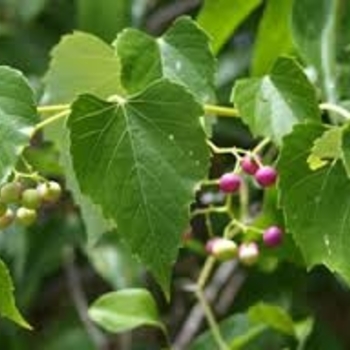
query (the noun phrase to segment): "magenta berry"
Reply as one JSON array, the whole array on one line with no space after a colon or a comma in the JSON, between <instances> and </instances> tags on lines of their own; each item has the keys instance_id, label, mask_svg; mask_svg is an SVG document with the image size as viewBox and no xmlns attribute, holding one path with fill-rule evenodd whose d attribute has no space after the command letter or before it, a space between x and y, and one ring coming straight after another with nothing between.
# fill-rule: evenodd
<instances>
[{"instance_id":1,"label":"magenta berry","mask_svg":"<svg viewBox=\"0 0 350 350\"><path fill-rule=\"evenodd\" d=\"M219 180L219 184L220 188L223 192L230 193L235 192L239 189L241 184L241 180L240 176L234 173L224 173Z\"/></svg>"},{"instance_id":2,"label":"magenta berry","mask_svg":"<svg viewBox=\"0 0 350 350\"><path fill-rule=\"evenodd\" d=\"M263 240L265 245L269 247L275 247L281 244L283 237L283 232L281 228L277 226L271 226L264 231L263 236Z\"/></svg>"},{"instance_id":3,"label":"magenta berry","mask_svg":"<svg viewBox=\"0 0 350 350\"><path fill-rule=\"evenodd\" d=\"M243 243L239 246L238 255L240 262L245 265L249 266L254 264L258 260L259 254L259 249L258 245L254 242L246 242L248 243Z\"/></svg>"},{"instance_id":4,"label":"magenta berry","mask_svg":"<svg viewBox=\"0 0 350 350\"><path fill-rule=\"evenodd\" d=\"M276 169L270 166L262 166L256 171L255 176L256 181L263 187L268 187L274 185L277 179L277 173Z\"/></svg>"},{"instance_id":5,"label":"magenta berry","mask_svg":"<svg viewBox=\"0 0 350 350\"><path fill-rule=\"evenodd\" d=\"M259 169L259 165L256 161L252 156L251 156L248 155L243 158L242 159L240 163L243 171L248 174L250 175L254 175L257 171Z\"/></svg>"},{"instance_id":6,"label":"magenta berry","mask_svg":"<svg viewBox=\"0 0 350 350\"><path fill-rule=\"evenodd\" d=\"M236 243L231 240L230 240L223 238L215 237L217 238L213 238L207 242L206 246L206 250L207 252L215 257L220 260L224 260L233 259L237 254L237 248L238 250Z\"/></svg>"}]
</instances>

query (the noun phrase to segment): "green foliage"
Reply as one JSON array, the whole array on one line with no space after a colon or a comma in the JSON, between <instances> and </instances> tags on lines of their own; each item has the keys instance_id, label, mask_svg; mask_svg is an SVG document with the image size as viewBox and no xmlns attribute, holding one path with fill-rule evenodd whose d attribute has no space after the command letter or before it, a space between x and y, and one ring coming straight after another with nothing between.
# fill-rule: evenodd
<instances>
[{"instance_id":1,"label":"green foliage","mask_svg":"<svg viewBox=\"0 0 350 350\"><path fill-rule=\"evenodd\" d=\"M97 97L105 98L113 94L122 92L120 80L120 66L118 58L114 54L113 49L94 36L76 31L74 34L64 37L52 52L52 60L46 78L46 86L44 99L57 103L72 102L77 95L88 92L95 93ZM59 123L49 128L46 134L55 144L60 153L60 161L67 180L67 186L72 192L76 203L80 206L86 227L88 239L91 244L97 241L102 234L114 228L116 224L103 218L100 208L94 205L90 199L81 193L73 168L69 147L70 142L68 132L63 123Z\"/></svg>"},{"instance_id":2,"label":"green foliage","mask_svg":"<svg viewBox=\"0 0 350 350\"><path fill-rule=\"evenodd\" d=\"M97 2L94 0L77 0L78 24L78 29L92 33L100 37L109 42L113 40L116 34L124 28L131 25L132 2L128 0L101 0Z\"/></svg>"},{"instance_id":3,"label":"green foliage","mask_svg":"<svg viewBox=\"0 0 350 350\"><path fill-rule=\"evenodd\" d=\"M259 24L259 29L257 34L252 65L252 75L262 75L267 73L279 56L290 52L292 48L292 42L289 19L293 3L293 0L286 0L282 2L278 0L269 0L264 11L264 14Z\"/></svg>"},{"instance_id":4,"label":"green foliage","mask_svg":"<svg viewBox=\"0 0 350 350\"><path fill-rule=\"evenodd\" d=\"M164 80L155 83L142 92L127 99L118 98L116 103L102 101L91 95L83 95L73 104L68 123L71 139L71 150L76 174L83 192L90 195L102 208L106 217L114 219L118 224L118 230L133 251L151 270L164 290L168 292L170 277L170 269L176 258L182 232L186 229L189 209L196 183L205 177L208 166L208 155L204 133L199 123L199 118L203 113L200 106L189 93L180 86ZM90 150L88 160L86 156L86 150Z\"/></svg>"},{"instance_id":5,"label":"green foliage","mask_svg":"<svg viewBox=\"0 0 350 350\"><path fill-rule=\"evenodd\" d=\"M307 63L313 67L317 76L317 81L322 88L326 99L334 102L337 98L335 62L336 58L335 35L335 19L338 0L300 0L294 2L292 13L292 29L294 41L300 53L304 58Z\"/></svg>"},{"instance_id":6,"label":"green foliage","mask_svg":"<svg viewBox=\"0 0 350 350\"><path fill-rule=\"evenodd\" d=\"M15 304L14 295L14 289L10 275L6 266L2 260L0 260L0 313L2 317L5 317L13 321L24 328L31 329L31 326L27 322L22 316L18 310Z\"/></svg>"},{"instance_id":7,"label":"green foliage","mask_svg":"<svg viewBox=\"0 0 350 350\"><path fill-rule=\"evenodd\" d=\"M238 27L249 15L253 11L261 4L261 0L206 0L197 20L200 25L205 29L212 38L212 45L214 53L218 53L227 40L234 32Z\"/></svg>"},{"instance_id":8,"label":"green foliage","mask_svg":"<svg viewBox=\"0 0 350 350\"><path fill-rule=\"evenodd\" d=\"M251 78L238 81L233 89L232 98L242 117L243 121L247 124L254 135L269 137L278 144L281 144L282 137L291 132L293 125L297 123L304 123L312 121L319 122L319 114L315 90L303 73L300 66L293 60L288 58L279 58L271 70L269 74L261 78Z\"/></svg>"},{"instance_id":9,"label":"green foliage","mask_svg":"<svg viewBox=\"0 0 350 350\"><path fill-rule=\"evenodd\" d=\"M38 121L35 105L34 95L23 75L18 71L8 67L0 66L0 137L1 141L0 164L0 183L8 176L15 165L19 156L22 152L24 147L28 144L34 130L35 125Z\"/></svg>"},{"instance_id":10,"label":"green foliage","mask_svg":"<svg viewBox=\"0 0 350 350\"><path fill-rule=\"evenodd\" d=\"M158 348L157 337L149 343L138 344L138 331L132 339L115 337L102 332L86 319L87 305L108 283L113 289L130 288L103 295L89 309L89 317L105 330L118 333L141 326L151 326L163 332L169 345L188 334L185 328L169 340L152 294L143 289L131 289L146 284L154 291L153 280L144 280L144 270L149 269L168 299L173 281L176 307L162 307L169 324L176 330L189 323L200 305L209 327L195 340L189 338L183 348L200 349L302 349L327 347L337 349L342 346L333 341L331 326L341 328L333 315L328 317L326 331L321 326L321 313L313 312L320 304L346 312L340 302L350 300L344 282L350 283L349 254L350 135L348 106L350 98L349 29L349 6L346 0L318 1L205 0L201 3L164 1L56 0L54 9L46 0L8 1L0 3L0 62L22 67L29 78L28 83L20 71L0 65L0 227L0 255L8 264L17 287L18 304L38 328L34 337L5 323L0 326L1 347L11 350L41 349L43 343L49 349L102 347L106 344L119 348ZM0 259L0 313L26 328L30 328L15 306L12 282L7 268ZM228 249L232 253L228 260L234 259L236 247L239 259L223 265L216 253ZM42 86L38 72L43 72L48 59L48 47L59 41L53 51ZM187 308L194 301L178 291L192 291L198 303L190 313ZM253 157L257 163L253 170L243 167L241 160ZM278 247L265 233L277 226ZM307 270L322 264L342 278L335 278L324 269ZM197 22L179 13L184 9L198 18ZM63 35L76 27L101 37L81 32ZM231 85L234 108L226 106ZM291 52L306 65L281 55ZM223 311L227 311L222 322L215 324ZM216 125L214 116L227 118ZM305 297L305 289L311 294L312 304ZM253 259L255 266L242 266ZM217 61L212 51L222 54ZM218 98L224 106L213 105ZM250 66L253 77L246 76Z\"/></svg>"},{"instance_id":11,"label":"green foliage","mask_svg":"<svg viewBox=\"0 0 350 350\"><path fill-rule=\"evenodd\" d=\"M300 249L309 268L318 264L324 264L350 282L350 272L348 262L349 248L347 231L346 227L350 224L350 217L348 197L350 189L350 181L340 160L334 161L329 165L315 171L311 170L308 165L307 159L315 140L321 136L325 129L321 126L314 125L296 126L291 135L287 136L284 143L278 165L280 176L279 188L286 221L287 230L291 232Z\"/></svg>"},{"instance_id":12,"label":"green foliage","mask_svg":"<svg viewBox=\"0 0 350 350\"><path fill-rule=\"evenodd\" d=\"M54 49L51 54L52 58L49 69L44 80L46 84L44 101L54 103L71 103L79 94L86 93L92 93L99 97L103 98L113 94L122 92L120 80L120 66L119 59L115 55L112 48L96 37L92 35L80 32L76 32L62 38L60 42Z\"/></svg>"},{"instance_id":13,"label":"green foliage","mask_svg":"<svg viewBox=\"0 0 350 350\"><path fill-rule=\"evenodd\" d=\"M122 64L122 81L125 88L131 93L135 93L147 87L147 85L158 79L164 77L187 87L200 101L204 102L213 101L215 97L214 85L215 60L209 49L209 38L193 21L185 17L177 20L167 31L161 38L154 39L144 33L135 29L128 29L121 33L114 44Z\"/></svg>"},{"instance_id":14,"label":"green foliage","mask_svg":"<svg viewBox=\"0 0 350 350\"><path fill-rule=\"evenodd\" d=\"M262 302L255 305L248 310L248 314L250 319L254 322L258 323L262 323L270 327L288 335L293 336L295 335L294 325L293 321L289 315L285 310L280 307L273 305L267 304Z\"/></svg>"},{"instance_id":15,"label":"green foliage","mask_svg":"<svg viewBox=\"0 0 350 350\"><path fill-rule=\"evenodd\" d=\"M276 333L271 331L272 330L287 334L289 336L295 336L295 326L293 321L286 311L280 307L261 302L253 306L245 313L236 314L226 319L220 323L220 330L230 346L229 348L234 350L249 349L266 348L266 346L276 346L281 347L283 342ZM208 331L200 335L192 345L189 350L200 350L213 349L215 346L215 342L211 333Z\"/></svg>"},{"instance_id":16,"label":"green foliage","mask_svg":"<svg viewBox=\"0 0 350 350\"><path fill-rule=\"evenodd\" d=\"M132 329L146 325L159 328L164 331L164 326L160 321L156 304L152 296L147 290L141 289L125 289L118 291L105 294L100 297L90 306L89 313L90 318L103 328L110 332L117 333Z\"/></svg>"},{"instance_id":17,"label":"green foliage","mask_svg":"<svg viewBox=\"0 0 350 350\"><path fill-rule=\"evenodd\" d=\"M341 158L342 154L342 147L343 127L333 127L323 133L321 137L315 140L313 147L307 160L311 169L315 170L327 164L331 161Z\"/></svg>"}]
</instances>

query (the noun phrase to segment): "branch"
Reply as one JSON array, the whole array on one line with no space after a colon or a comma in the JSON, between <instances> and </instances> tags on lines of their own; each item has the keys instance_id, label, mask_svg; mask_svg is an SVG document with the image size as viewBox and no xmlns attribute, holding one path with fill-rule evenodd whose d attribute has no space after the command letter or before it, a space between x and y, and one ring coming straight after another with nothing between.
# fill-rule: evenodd
<instances>
[{"instance_id":1,"label":"branch","mask_svg":"<svg viewBox=\"0 0 350 350\"><path fill-rule=\"evenodd\" d=\"M74 260L74 251L72 247L67 247L63 253L64 264L67 280L68 287L75 307L79 317L88 335L98 350L103 350L107 349L108 342L106 338L103 334L91 321L88 316L88 304L81 284L80 277L75 265Z\"/></svg>"}]
</instances>

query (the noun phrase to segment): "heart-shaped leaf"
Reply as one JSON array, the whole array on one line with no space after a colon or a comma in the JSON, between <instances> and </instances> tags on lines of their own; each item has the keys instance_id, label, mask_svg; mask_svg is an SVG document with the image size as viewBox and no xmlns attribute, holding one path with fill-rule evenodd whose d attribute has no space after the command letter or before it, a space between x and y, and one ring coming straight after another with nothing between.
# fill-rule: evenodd
<instances>
[{"instance_id":1,"label":"heart-shaped leaf","mask_svg":"<svg viewBox=\"0 0 350 350\"><path fill-rule=\"evenodd\" d=\"M232 97L235 104L239 111L243 121L249 126L254 135L264 136L273 139L276 143L280 144L283 136L291 132L293 125L298 123L315 122L320 122L320 113L318 107L315 89L310 83L297 63L292 59L284 57L277 60L270 73L262 78L251 78L241 80L237 82L234 88Z\"/></svg>"},{"instance_id":2,"label":"heart-shaped leaf","mask_svg":"<svg viewBox=\"0 0 350 350\"><path fill-rule=\"evenodd\" d=\"M206 145L204 132L199 122L199 118L203 113L201 106L195 101L194 97L181 86L167 81L158 81L139 94L127 98L115 97L116 102L105 102L91 95L82 95L72 106L72 112L68 121L71 137L71 150L75 172L82 190L101 206L106 217L115 219L118 223L118 230L131 249L152 272L165 291L168 291L171 267L176 258L182 232L186 229L189 218L189 207L197 182L206 176L208 165L208 151Z\"/></svg>"},{"instance_id":3,"label":"heart-shaped leaf","mask_svg":"<svg viewBox=\"0 0 350 350\"><path fill-rule=\"evenodd\" d=\"M101 40L93 35L81 32L77 32L63 37L58 45L53 50L51 54L52 58L49 69L45 77L46 86L43 101L54 103L71 103L79 94L86 93L92 93L101 98L117 93L121 93L122 89L120 81L120 65L119 60L114 53L113 49Z\"/></svg>"},{"instance_id":4,"label":"heart-shaped leaf","mask_svg":"<svg viewBox=\"0 0 350 350\"><path fill-rule=\"evenodd\" d=\"M152 82L163 77L171 80L185 86L202 102L210 101L214 100L214 82L215 60L209 48L209 41L208 37L202 29L193 21L186 16L177 20L162 37L155 39L148 35L135 29L128 29L122 32L117 38L115 44L118 56L121 60L122 66L122 79L124 87L131 93L135 93L145 88Z\"/></svg>"}]
</instances>

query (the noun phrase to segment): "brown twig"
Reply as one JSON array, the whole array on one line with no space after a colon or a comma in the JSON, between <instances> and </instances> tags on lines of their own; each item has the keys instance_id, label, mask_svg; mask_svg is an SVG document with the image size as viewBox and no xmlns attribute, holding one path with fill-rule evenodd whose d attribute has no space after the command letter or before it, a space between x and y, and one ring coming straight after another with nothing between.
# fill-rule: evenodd
<instances>
[{"instance_id":1,"label":"brown twig","mask_svg":"<svg viewBox=\"0 0 350 350\"><path fill-rule=\"evenodd\" d=\"M103 334L91 321L88 316L88 305L85 294L82 287L79 274L75 265L74 260L74 251L72 247L67 247L64 251L64 265L67 278L67 282L68 288L70 293L75 307L79 317L87 333L91 340L95 344L96 349L103 350L107 349L108 343L107 339Z\"/></svg>"}]
</instances>

